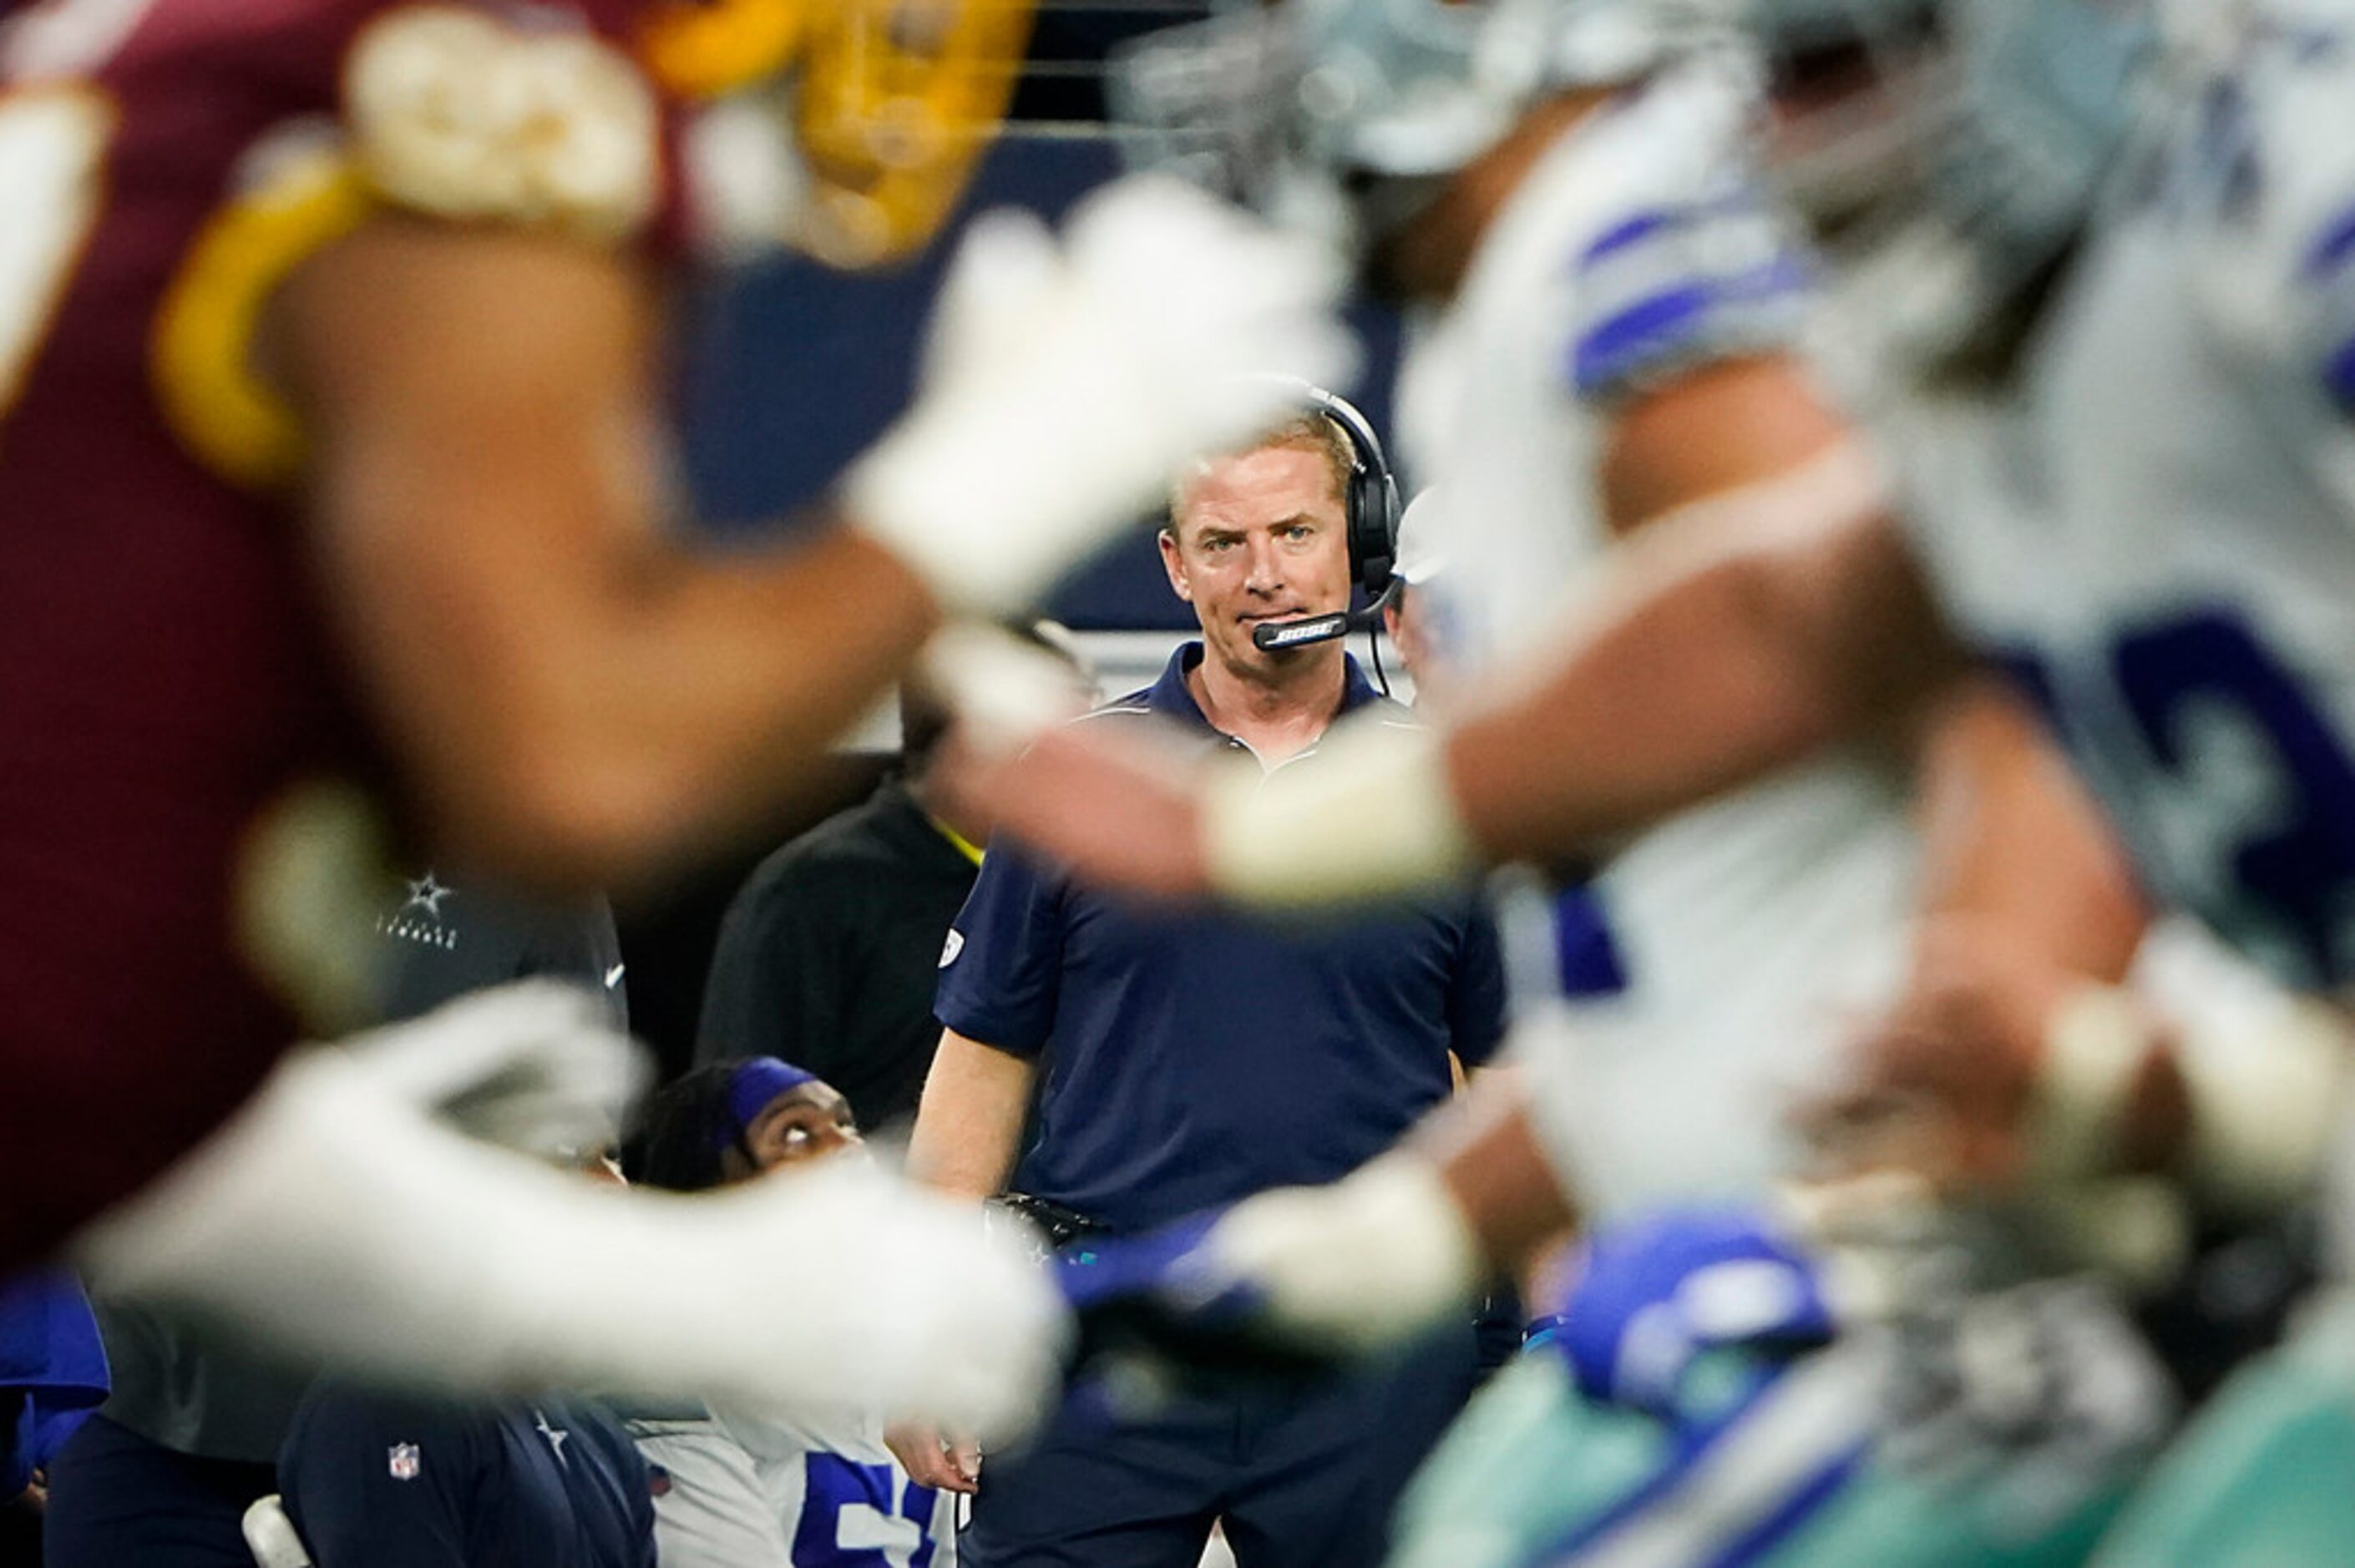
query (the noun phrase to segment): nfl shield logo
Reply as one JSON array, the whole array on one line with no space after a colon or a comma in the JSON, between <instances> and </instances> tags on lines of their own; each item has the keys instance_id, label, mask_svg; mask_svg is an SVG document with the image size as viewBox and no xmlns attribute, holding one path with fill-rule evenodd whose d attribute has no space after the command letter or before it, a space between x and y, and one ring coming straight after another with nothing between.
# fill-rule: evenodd
<instances>
[{"instance_id":1,"label":"nfl shield logo","mask_svg":"<svg viewBox=\"0 0 2355 1568\"><path fill-rule=\"evenodd\" d=\"M389 1450L389 1472L392 1478L402 1481L413 1480L419 1475L421 1467L419 1446L412 1443L402 1443L392 1446Z\"/></svg>"}]
</instances>

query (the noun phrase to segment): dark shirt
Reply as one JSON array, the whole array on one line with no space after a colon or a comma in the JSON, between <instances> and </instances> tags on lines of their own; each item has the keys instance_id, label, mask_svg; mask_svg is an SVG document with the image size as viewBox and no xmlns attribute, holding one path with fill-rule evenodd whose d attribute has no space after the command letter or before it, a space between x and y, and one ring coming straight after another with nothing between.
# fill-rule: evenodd
<instances>
[{"instance_id":1,"label":"dark shirt","mask_svg":"<svg viewBox=\"0 0 2355 1568\"><path fill-rule=\"evenodd\" d=\"M699 1064L736 1055L773 1054L818 1075L845 1096L862 1127L874 1128L912 1114L939 1041L932 1002L944 939L975 880L975 865L919 808L902 782L888 780L867 800L830 818L764 859L733 900L723 923L707 983L696 1052Z\"/></svg>"},{"instance_id":2,"label":"dark shirt","mask_svg":"<svg viewBox=\"0 0 2355 1568\"><path fill-rule=\"evenodd\" d=\"M613 914L602 897L565 906L545 906L511 898L473 883L453 887L430 870L410 881L403 900L382 910L374 921L382 985L381 1018L389 1022L410 1018L479 989L537 975L567 980L598 995L613 1027L627 1029L627 1001ZM160 1446L198 1457L267 1464L278 1455L291 1416L313 1380L314 1368L288 1364L263 1350L220 1339L162 1308L101 1296L94 1303L113 1372L113 1387L104 1409L110 1420Z\"/></svg>"},{"instance_id":3,"label":"dark shirt","mask_svg":"<svg viewBox=\"0 0 2355 1568\"><path fill-rule=\"evenodd\" d=\"M1221 911L1159 907L1084 888L1005 842L995 843L957 926L935 1006L943 1023L979 1043L1041 1064L1034 1131L1014 1184L1119 1230L1137 1230L1273 1185L1329 1181L1381 1150L1451 1089L1450 1049L1470 1065L1487 1061L1502 1032L1504 985L1497 930L1476 895L1453 894L1371 917L1275 925ZM1241 746L1211 728L1188 690L1185 673L1203 657L1199 642L1181 648L1156 683L1080 722L1144 724L1154 714L1191 726L1209 745ZM1352 662L1343 709L1364 722L1412 723L1405 710L1378 697ZM1312 750L1284 766L1318 767Z\"/></svg>"},{"instance_id":4,"label":"dark shirt","mask_svg":"<svg viewBox=\"0 0 2355 1568\"><path fill-rule=\"evenodd\" d=\"M588 1401L551 1395L534 1404L453 1407L323 1389L304 1402L278 1461L285 1509L318 1568L651 1568L657 1561L648 1472L624 1430L612 1415Z\"/></svg>"},{"instance_id":5,"label":"dark shirt","mask_svg":"<svg viewBox=\"0 0 2355 1568\"><path fill-rule=\"evenodd\" d=\"M600 896L563 905L541 904L513 897L470 881L453 887L430 870L409 883L403 901L378 915L375 930L386 947L380 1015L389 1021L414 1017L464 994L532 976L568 979L599 996L614 1028L628 1028L627 995L618 935L611 906Z\"/></svg>"}]
</instances>

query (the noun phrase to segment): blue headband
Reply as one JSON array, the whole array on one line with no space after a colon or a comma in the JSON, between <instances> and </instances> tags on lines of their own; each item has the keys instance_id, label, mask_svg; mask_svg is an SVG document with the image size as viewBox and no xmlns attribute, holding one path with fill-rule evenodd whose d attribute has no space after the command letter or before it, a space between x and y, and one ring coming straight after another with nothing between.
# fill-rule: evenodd
<instances>
[{"instance_id":1,"label":"blue headband","mask_svg":"<svg viewBox=\"0 0 2355 1568\"><path fill-rule=\"evenodd\" d=\"M816 1075L770 1055L746 1060L732 1072L724 1098L730 1123L722 1129L719 1141L721 1148L745 1138L753 1120L777 1097L805 1084L816 1081Z\"/></svg>"}]
</instances>

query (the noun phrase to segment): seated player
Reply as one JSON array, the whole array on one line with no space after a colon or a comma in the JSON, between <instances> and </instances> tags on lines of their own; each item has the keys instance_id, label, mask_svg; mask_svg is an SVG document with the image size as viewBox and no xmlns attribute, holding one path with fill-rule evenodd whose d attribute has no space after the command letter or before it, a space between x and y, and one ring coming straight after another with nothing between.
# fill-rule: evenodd
<instances>
[{"instance_id":1,"label":"seated player","mask_svg":"<svg viewBox=\"0 0 2355 1568\"><path fill-rule=\"evenodd\" d=\"M656 1544L648 1472L618 1418L597 1400L559 1392L491 1401L422 1400L322 1383L296 1408L278 1457L278 1506L316 1568L654 1568ZM620 1179L601 1141L591 1152L561 1155L566 1175L610 1184Z\"/></svg>"},{"instance_id":2,"label":"seated player","mask_svg":"<svg viewBox=\"0 0 2355 1568\"><path fill-rule=\"evenodd\" d=\"M631 1414L630 1428L655 1474L655 1527L665 1564L698 1568L858 1568L880 1552L943 1568L956 1562L954 1498L911 1481L885 1447L878 1412L848 1406L784 1418L735 1407L715 1395L709 1407ZM728 1060L698 1068L655 1096L626 1153L633 1179L643 1185L679 1192L698 1192L752 1181L812 1160L863 1158L859 1132L845 1097L823 1080L772 1056ZM803 1260L812 1273L825 1270L826 1258Z\"/></svg>"},{"instance_id":3,"label":"seated player","mask_svg":"<svg viewBox=\"0 0 2355 1568\"><path fill-rule=\"evenodd\" d=\"M1270 363L1329 375L1345 348L1323 310L1337 281L1317 259L1177 190L1129 185L1094 202L1060 242L1016 216L978 225L944 293L917 403L847 474L805 541L719 562L682 549L666 413L669 291L696 255L786 243L858 259L906 249L943 217L1006 91L1028 7L961 3L914 31L866 5L804 14L789 0L574 0L538 6L312 0L269 7L51 0L12 13L0 37L0 143L16 215L0 316L0 1269L35 1260L217 1128L292 1043L351 1028L383 865L432 856L550 891L634 884L791 797L835 736L901 672L945 614L1011 610L1143 508L1177 458L1264 413L1235 376ZM1053 1311L1018 1262L886 1184L845 1176L712 1205L703 1223L656 1223L670 1208L580 1193L456 1140L428 1119L451 1086L315 1055L287 1075L177 1178L81 1241L93 1273L308 1350L449 1384L528 1375L645 1388L743 1380L781 1397L818 1383L914 1383L1007 1414L1048 1361ZM442 1025L460 1073L590 1026L557 1004L471 1012ZM847 1239L839 1293L778 1293L726 1282L789 1246L797 1225ZM905 119L883 148L855 111L882 97ZM872 1295L932 1305L910 1316L867 1311Z\"/></svg>"},{"instance_id":4,"label":"seated player","mask_svg":"<svg viewBox=\"0 0 2355 1568\"><path fill-rule=\"evenodd\" d=\"M617 1419L593 1401L557 1393L490 1405L439 1404L323 1387L299 1406L279 1464L281 1505L316 1568L471 1568L488 1563L534 1568L649 1568L658 1560L647 1469Z\"/></svg>"}]
</instances>

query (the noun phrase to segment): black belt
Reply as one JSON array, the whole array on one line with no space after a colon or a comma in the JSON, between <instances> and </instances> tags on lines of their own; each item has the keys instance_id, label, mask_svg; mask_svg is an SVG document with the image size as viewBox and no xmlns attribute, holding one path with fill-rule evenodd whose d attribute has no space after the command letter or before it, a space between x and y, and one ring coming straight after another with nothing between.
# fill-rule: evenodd
<instances>
[{"instance_id":1,"label":"black belt","mask_svg":"<svg viewBox=\"0 0 2355 1568\"><path fill-rule=\"evenodd\" d=\"M1102 1240L1113 1234L1113 1227L1059 1202L1029 1194L1008 1192L993 1201L998 1208L1020 1217L1037 1229L1050 1251L1060 1252L1078 1243Z\"/></svg>"}]
</instances>

